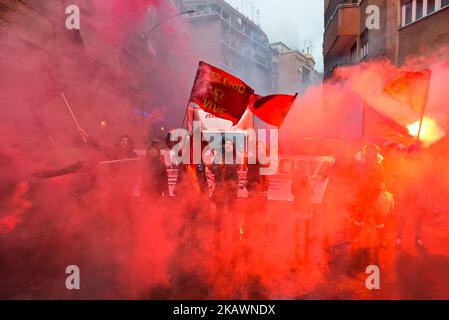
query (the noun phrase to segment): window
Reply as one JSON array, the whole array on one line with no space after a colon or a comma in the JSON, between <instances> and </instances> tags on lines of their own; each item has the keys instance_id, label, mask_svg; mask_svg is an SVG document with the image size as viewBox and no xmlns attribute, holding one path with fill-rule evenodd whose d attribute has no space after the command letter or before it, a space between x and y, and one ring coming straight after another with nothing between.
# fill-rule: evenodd
<instances>
[{"instance_id":1,"label":"window","mask_svg":"<svg viewBox=\"0 0 449 320\"><path fill-rule=\"evenodd\" d=\"M401 26L405 26L414 22L424 17L442 9L449 6L449 0L402 0L401 5Z\"/></svg>"},{"instance_id":2,"label":"window","mask_svg":"<svg viewBox=\"0 0 449 320\"><path fill-rule=\"evenodd\" d=\"M404 26L410 24L412 21L413 1L408 1L402 5L402 26Z\"/></svg>"},{"instance_id":3,"label":"window","mask_svg":"<svg viewBox=\"0 0 449 320\"><path fill-rule=\"evenodd\" d=\"M198 5L196 9L196 11L200 13L204 13L204 12L206 8L206 6L204 5Z\"/></svg>"},{"instance_id":4,"label":"window","mask_svg":"<svg viewBox=\"0 0 449 320\"><path fill-rule=\"evenodd\" d=\"M435 0L427 0L427 14L431 14L431 13L435 12Z\"/></svg>"},{"instance_id":5,"label":"window","mask_svg":"<svg viewBox=\"0 0 449 320\"><path fill-rule=\"evenodd\" d=\"M212 5L211 7L213 12L220 13L221 13L221 8L217 5Z\"/></svg>"},{"instance_id":6,"label":"window","mask_svg":"<svg viewBox=\"0 0 449 320\"><path fill-rule=\"evenodd\" d=\"M424 14L424 0L416 0L416 16L415 18L416 20L422 18Z\"/></svg>"},{"instance_id":7,"label":"window","mask_svg":"<svg viewBox=\"0 0 449 320\"><path fill-rule=\"evenodd\" d=\"M366 59L369 53L369 41L368 32L366 31L361 35L360 40L360 60Z\"/></svg>"},{"instance_id":8,"label":"window","mask_svg":"<svg viewBox=\"0 0 449 320\"><path fill-rule=\"evenodd\" d=\"M350 50L350 62L352 63L356 63L357 61L357 43L353 45Z\"/></svg>"},{"instance_id":9,"label":"window","mask_svg":"<svg viewBox=\"0 0 449 320\"><path fill-rule=\"evenodd\" d=\"M230 15L226 12L222 11L222 16L225 21L229 23Z\"/></svg>"},{"instance_id":10,"label":"window","mask_svg":"<svg viewBox=\"0 0 449 320\"><path fill-rule=\"evenodd\" d=\"M367 57L369 53L369 45L368 41L364 43L361 48L361 59L363 59Z\"/></svg>"},{"instance_id":11,"label":"window","mask_svg":"<svg viewBox=\"0 0 449 320\"><path fill-rule=\"evenodd\" d=\"M311 72L308 68L304 67L302 69L302 79L303 83L307 84L310 81L311 77Z\"/></svg>"}]
</instances>

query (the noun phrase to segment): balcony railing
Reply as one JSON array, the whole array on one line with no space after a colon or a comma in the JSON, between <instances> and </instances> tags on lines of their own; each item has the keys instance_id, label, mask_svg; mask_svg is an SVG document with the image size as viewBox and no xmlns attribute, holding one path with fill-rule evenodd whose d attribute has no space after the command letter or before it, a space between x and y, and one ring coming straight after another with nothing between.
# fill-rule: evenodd
<instances>
[{"instance_id":1,"label":"balcony railing","mask_svg":"<svg viewBox=\"0 0 449 320\"><path fill-rule=\"evenodd\" d=\"M326 78L330 77L335 69L339 67L342 67L354 64L354 62L348 57L338 57L340 58L333 59L329 61L326 62L324 73L324 77Z\"/></svg>"}]
</instances>

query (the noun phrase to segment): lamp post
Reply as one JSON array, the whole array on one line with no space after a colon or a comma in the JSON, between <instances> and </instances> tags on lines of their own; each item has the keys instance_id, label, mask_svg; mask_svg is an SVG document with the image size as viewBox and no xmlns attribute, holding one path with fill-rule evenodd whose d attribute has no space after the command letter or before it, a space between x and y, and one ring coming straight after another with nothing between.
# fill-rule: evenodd
<instances>
[{"instance_id":1,"label":"lamp post","mask_svg":"<svg viewBox=\"0 0 449 320\"><path fill-rule=\"evenodd\" d=\"M144 37L144 40L148 40L148 39L154 30L163 23L164 23L176 17L187 14L191 14L195 12L195 10L188 10L168 17L160 21L155 25L152 28Z\"/></svg>"}]
</instances>

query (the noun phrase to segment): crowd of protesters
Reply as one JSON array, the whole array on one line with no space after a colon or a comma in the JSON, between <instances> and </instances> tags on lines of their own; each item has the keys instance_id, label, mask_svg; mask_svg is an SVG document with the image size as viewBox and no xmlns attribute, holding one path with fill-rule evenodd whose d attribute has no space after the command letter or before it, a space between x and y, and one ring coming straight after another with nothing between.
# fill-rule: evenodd
<instances>
[{"instance_id":1,"label":"crowd of protesters","mask_svg":"<svg viewBox=\"0 0 449 320\"><path fill-rule=\"evenodd\" d=\"M173 144L168 135L164 141L154 139L150 141L143 157L136 154L133 139L127 135L120 136L113 148L103 147L89 137L85 131L81 131L94 155L63 168L34 172L36 178L49 178L73 173L86 172L95 180L98 163L107 165L111 180L105 182L120 186L120 191L114 190L114 203L121 202L123 211L129 211L130 202L136 195L149 200L156 206L170 207L170 202L182 203L183 221L179 234L193 245L197 242L197 223L201 214L205 211L213 211L213 241L216 250L220 250L224 236L235 242L243 241L254 238L255 225L262 226L263 234L271 238L275 232L276 221L267 210L268 204L267 195L269 187L269 177L260 174L261 164L237 164L235 143L231 140L222 139L222 155L229 159L234 159L233 164L210 164L192 165L176 163L169 159L170 167L177 170L176 182L170 191L167 163ZM377 230L378 248L388 248L391 244L385 230L393 227L388 217L394 214L396 218L394 240L396 246L401 247L404 240L405 225L414 222L414 239L417 247L424 249L423 226L432 210L438 213L442 212L441 207L430 204L426 189L423 183L426 174L422 162L423 149L417 144L407 148L394 145L382 150L376 144L364 144L352 157L352 163L345 171L344 175L352 189L349 212L351 223L348 234L354 247L360 246L360 237L367 223ZM300 166L292 173L291 194L295 197L290 207L295 216L292 224L294 232L295 252L299 250L299 238L303 236L307 244L310 237L310 224L317 210L311 201L314 191L310 178L305 169ZM336 170L328 173L331 180L341 174ZM300 229L300 220L305 221L305 228L303 233ZM224 224L232 226L226 229L229 234L224 235ZM241 172L246 175L242 186ZM246 196L238 197L243 188Z\"/></svg>"}]
</instances>

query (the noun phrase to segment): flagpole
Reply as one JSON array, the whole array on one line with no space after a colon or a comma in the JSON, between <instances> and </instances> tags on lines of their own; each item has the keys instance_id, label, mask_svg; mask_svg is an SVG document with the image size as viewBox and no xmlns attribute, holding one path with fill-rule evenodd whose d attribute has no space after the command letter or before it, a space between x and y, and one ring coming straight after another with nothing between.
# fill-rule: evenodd
<instances>
[{"instance_id":1,"label":"flagpole","mask_svg":"<svg viewBox=\"0 0 449 320\"><path fill-rule=\"evenodd\" d=\"M103 165L119 163L134 161L140 161L146 159L144 158L129 158L127 159L123 159L107 161L103 161L98 163L99 165Z\"/></svg>"},{"instance_id":2,"label":"flagpole","mask_svg":"<svg viewBox=\"0 0 449 320\"><path fill-rule=\"evenodd\" d=\"M188 110L190 102L189 103L186 108L185 110L184 117L182 123L181 128L184 128L184 124L185 124L188 112Z\"/></svg>"},{"instance_id":3,"label":"flagpole","mask_svg":"<svg viewBox=\"0 0 449 320\"><path fill-rule=\"evenodd\" d=\"M425 103L423 107L422 107L420 123L417 137L416 144L419 144L420 142L420 137L422 132L423 124L424 119L427 106L428 102L428 98L430 87L430 79L429 82L429 87L426 91L425 98Z\"/></svg>"},{"instance_id":4,"label":"flagpole","mask_svg":"<svg viewBox=\"0 0 449 320\"><path fill-rule=\"evenodd\" d=\"M421 114L421 116L419 128L417 138L416 144L419 144L420 140L421 132L422 132L423 122L425 114L425 108L423 108L423 110Z\"/></svg>"},{"instance_id":5,"label":"flagpole","mask_svg":"<svg viewBox=\"0 0 449 320\"><path fill-rule=\"evenodd\" d=\"M186 121L188 115L189 107L192 101L192 94L196 84L196 79L197 81L199 74L200 76L200 68L202 64L202 61L200 61L196 72L194 81L192 86L191 95L190 93L188 104L187 104L183 120L182 124L182 128L184 128L184 125ZM187 124L187 128L188 130L188 126Z\"/></svg>"},{"instance_id":6,"label":"flagpole","mask_svg":"<svg viewBox=\"0 0 449 320\"><path fill-rule=\"evenodd\" d=\"M63 92L61 90L61 95L70 113L79 132L85 143L87 143L87 140L85 136L81 134L81 128L70 106Z\"/></svg>"}]
</instances>

